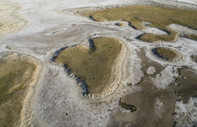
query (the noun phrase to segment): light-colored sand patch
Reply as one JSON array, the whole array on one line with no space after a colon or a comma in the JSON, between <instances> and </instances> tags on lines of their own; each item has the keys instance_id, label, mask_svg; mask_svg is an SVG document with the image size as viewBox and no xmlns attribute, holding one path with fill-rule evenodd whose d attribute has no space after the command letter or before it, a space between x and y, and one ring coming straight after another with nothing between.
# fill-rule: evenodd
<instances>
[{"instance_id":1,"label":"light-colored sand patch","mask_svg":"<svg viewBox=\"0 0 197 127\"><path fill-rule=\"evenodd\" d=\"M183 37L195 40L197 40L197 30L196 29L192 29L188 27L177 24L172 24L168 26L177 32Z\"/></svg>"},{"instance_id":2,"label":"light-colored sand patch","mask_svg":"<svg viewBox=\"0 0 197 127\"><path fill-rule=\"evenodd\" d=\"M0 2L0 18L1 16L0 21L0 36L2 36L6 34L17 30L23 27L27 24L27 22L19 16L17 15L16 11L20 9L17 5L8 3L4 3Z\"/></svg>"},{"instance_id":3,"label":"light-colored sand patch","mask_svg":"<svg viewBox=\"0 0 197 127\"><path fill-rule=\"evenodd\" d=\"M146 33L150 33L158 35L166 35L168 34L164 31L155 27L151 27L150 25L152 24L147 22L142 22L143 25L146 26L146 29L142 30Z\"/></svg>"},{"instance_id":4,"label":"light-colored sand patch","mask_svg":"<svg viewBox=\"0 0 197 127\"><path fill-rule=\"evenodd\" d=\"M76 83L74 79L67 76L64 70L61 66L51 65L46 65L44 68L44 73L42 78L34 101L32 105L33 113L31 114L33 118L32 121L27 122L26 126L45 126L49 127L60 126L96 126L100 127L107 126L111 113L118 111L113 109L118 106L118 99L119 97L110 101L97 101L99 100L94 101L90 99L84 98L81 93L81 88Z\"/></svg>"},{"instance_id":5,"label":"light-colored sand patch","mask_svg":"<svg viewBox=\"0 0 197 127\"><path fill-rule=\"evenodd\" d=\"M160 89L164 89L168 87L169 85L175 81L175 80L179 75L176 67L171 66L167 66L161 73L156 75L156 76L153 80L153 84L156 88Z\"/></svg>"},{"instance_id":6,"label":"light-colored sand patch","mask_svg":"<svg viewBox=\"0 0 197 127\"><path fill-rule=\"evenodd\" d=\"M185 126L189 127L193 127L197 125L197 98L195 97L191 97L187 103L183 103L183 101L177 101L175 105L175 113L176 111L175 119L177 123L176 124L177 126L175 127L181 127Z\"/></svg>"},{"instance_id":7,"label":"light-colored sand patch","mask_svg":"<svg viewBox=\"0 0 197 127\"><path fill-rule=\"evenodd\" d=\"M28 91L24 99L23 104L22 110L20 116L21 116L20 120L21 124L20 122L20 127L25 127L25 124L31 121L32 120L32 116L30 114L32 113L32 109L31 105L34 100L35 92L36 92L37 82L39 78L42 66L40 62L39 64L38 61L36 61L32 59L31 58L30 62L35 63L37 66L33 74L32 75L32 80L27 90Z\"/></svg>"},{"instance_id":8,"label":"light-colored sand patch","mask_svg":"<svg viewBox=\"0 0 197 127\"><path fill-rule=\"evenodd\" d=\"M155 105L155 112L158 118L161 119L162 118L163 106L163 102L158 98L156 98L155 103L154 107Z\"/></svg>"},{"instance_id":9,"label":"light-colored sand patch","mask_svg":"<svg viewBox=\"0 0 197 127\"><path fill-rule=\"evenodd\" d=\"M192 4L197 5L197 0L176 0L176 2L180 2Z\"/></svg>"},{"instance_id":10,"label":"light-colored sand patch","mask_svg":"<svg viewBox=\"0 0 197 127\"><path fill-rule=\"evenodd\" d=\"M154 74L156 71L155 67L151 66L147 69L147 74Z\"/></svg>"},{"instance_id":11,"label":"light-colored sand patch","mask_svg":"<svg viewBox=\"0 0 197 127\"><path fill-rule=\"evenodd\" d=\"M4 44L0 45L0 52L2 52L7 51L11 49L8 45Z\"/></svg>"},{"instance_id":12,"label":"light-colored sand patch","mask_svg":"<svg viewBox=\"0 0 197 127\"><path fill-rule=\"evenodd\" d=\"M141 63L142 65L142 60L138 57L136 49L137 51L137 48L132 44L130 44L128 45L129 51L129 58L127 58L131 60L130 62L130 66L128 68L129 72L130 70L131 81L129 81L133 84L131 85L134 86L138 84L144 76L144 74L142 70L142 66Z\"/></svg>"},{"instance_id":13,"label":"light-colored sand patch","mask_svg":"<svg viewBox=\"0 0 197 127\"><path fill-rule=\"evenodd\" d=\"M117 23L114 24L121 27L127 26L126 25L126 24L121 22Z\"/></svg>"},{"instance_id":14,"label":"light-colored sand patch","mask_svg":"<svg viewBox=\"0 0 197 127\"><path fill-rule=\"evenodd\" d=\"M197 34L197 30L189 28L190 27L180 25L178 24L173 24L169 25L170 28L181 34L192 35L193 34Z\"/></svg>"}]
</instances>

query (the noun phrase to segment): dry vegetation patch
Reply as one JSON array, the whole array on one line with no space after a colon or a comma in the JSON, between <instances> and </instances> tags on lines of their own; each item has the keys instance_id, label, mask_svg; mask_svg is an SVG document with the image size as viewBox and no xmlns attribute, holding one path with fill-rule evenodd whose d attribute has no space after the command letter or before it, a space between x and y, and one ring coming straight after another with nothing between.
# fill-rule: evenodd
<instances>
[{"instance_id":1,"label":"dry vegetation patch","mask_svg":"<svg viewBox=\"0 0 197 127\"><path fill-rule=\"evenodd\" d=\"M168 61L177 61L181 59L181 57L180 53L179 53L176 51L172 49L160 47L158 48L156 48L152 49L153 54L160 58L161 58Z\"/></svg>"},{"instance_id":2,"label":"dry vegetation patch","mask_svg":"<svg viewBox=\"0 0 197 127\"><path fill-rule=\"evenodd\" d=\"M164 41L175 41L178 35L177 33L168 27L168 25L175 23L175 24L179 24L184 26L188 26L188 27L196 30L197 28L197 11L195 10L183 10L179 9L162 7L150 6L132 6L128 7L125 7L115 8L97 11L95 12L89 12L88 16L97 21L103 22L104 21L114 21L118 20L127 21L135 28L139 30L145 29L145 26L141 23L144 22L150 22L152 27L156 27L165 31L169 34L166 35L145 34L141 36L140 35L139 39L149 42Z\"/></svg>"},{"instance_id":3,"label":"dry vegetation patch","mask_svg":"<svg viewBox=\"0 0 197 127\"><path fill-rule=\"evenodd\" d=\"M191 34L193 35L184 35L184 37L194 40L197 40L197 35Z\"/></svg>"},{"instance_id":4,"label":"dry vegetation patch","mask_svg":"<svg viewBox=\"0 0 197 127\"><path fill-rule=\"evenodd\" d=\"M70 70L72 72L87 83L91 93L99 93L104 89L105 85L109 84L112 73L112 67L115 65L116 59L120 52L122 48L122 42L116 39L112 38L105 37L102 37L98 38L91 39L94 44L95 48L90 48L90 49L83 45L76 45L78 46L68 48L60 53L56 61L57 62L67 66Z\"/></svg>"},{"instance_id":5,"label":"dry vegetation patch","mask_svg":"<svg viewBox=\"0 0 197 127\"><path fill-rule=\"evenodd\" d=\"M4 57L0 59L0 124L2 127L6 127L19 126L20 122L20 118L22 107L23 101L25 97L27 88L28 86L31 82L33 80L32 77L36 68L36 64L32 63L27 59L22 57L15 53Z\"/></svg>"}]
</instances>

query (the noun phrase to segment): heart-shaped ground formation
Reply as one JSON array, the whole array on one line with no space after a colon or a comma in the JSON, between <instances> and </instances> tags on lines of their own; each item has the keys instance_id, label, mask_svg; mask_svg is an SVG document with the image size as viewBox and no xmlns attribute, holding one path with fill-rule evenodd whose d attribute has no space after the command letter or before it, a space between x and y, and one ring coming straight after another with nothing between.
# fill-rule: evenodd
<instances>
[{"instance_id":1,"label":"heart-shaped ground formation","mask_svg":"<svg viewBox=\"0 0 197 127\"><path fill-rule=\"evenodd\" d=\"M101 93L106 90L103 89L113 89L112 83L117 85L118 82L116 82L120 79L121 73L121 66L123 61L122 58L124 57L122 54L124 48L123 43L119 40L114 38L106 37L97 37L99 38L90 39L89 43L91 47L88 47L84 45L77 45L63 48L59 49L63 51L59 52L61 51L55 53L57 58L56 57L55 62L59 63L64 66L68 73L69 74L73 73L78 83L82 81L83 94L88 94L89 92L92 94L97 94ZM86 88L84 87L88 87L87 91L85 90Z\"/></svg>"}]
</instances>

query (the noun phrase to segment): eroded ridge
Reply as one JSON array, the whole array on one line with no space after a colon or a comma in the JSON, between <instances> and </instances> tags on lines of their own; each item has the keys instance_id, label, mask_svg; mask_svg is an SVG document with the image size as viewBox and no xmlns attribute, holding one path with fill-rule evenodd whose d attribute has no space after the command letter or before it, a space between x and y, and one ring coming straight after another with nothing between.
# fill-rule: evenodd
<instances>
[{"instance_id":1,"label":"eroded ridge","mask_svg":"<svg viewBox=\"0 0 197 127\"><path fill-rule=\"evenodd\" d=\"M0 37L6 34L17 30L23 27L27 24L27 21L26 21L19 16L17 15L16 11L20 9L21 8L16 5L12 3L13 4L9 3L4 3L0 2L0 17L1 15L0 22Z\"/></svg>"},{"instance_id":2,"label":"eroded ridge","mask_svg":"<svg viewBox=\"0 0 197 127\"><path fill-rule=\"evenodd\" d=\"M31 57L16 53L1 53L0 64L0 116L0 125L3 126L19 126L23 120L25 111L26 111L27 106L25 106L27 102L27 94L30 98L32 92L28 90L30 86L31 88L32 83L34 84L37 77L38 72L38 68L39 68L35 60Z\"/></svg>"},{"instance_id":3,"label":"eroded ridge","mask_svg":"<svg viewBox=\"0 0 197 127\"><path fill-rule=\"evenodd\" d=\"M83 95L87 95L90 97L97 98L97 99L111 95L118 87L121 78L122 72L122 67L123 61L125 57L126 50L124 45L123 42L117 39L108 37L99 37L97 38L89 39L89 43L90 47L89 48L84 45L75 45L64 49L67 49L60 52L58 56L55 60L55 62L60 63L66 70L68 74L69 75L73 74L73 76L76 79L77 83L81 84L81 86L83 90Z\"/></svg>"},{"instance_id":4,"label":"eroded ridge","mask_svg":"<svg viewBox=\"0 0 197 127\"><path fill-rule=\"evenodd\" d=\"M142 23L143 22L151 22L150 26L158 28L166 32L168 34L166 35L158 35L150 33L142 34L136 38L147 42L173 41L177 41L176 40L178 36L177 32L168 27L171 24L176 23L174 24L179 24L184 26L188 26L188 27L196 30L197 28L197 19L196 14L197 16L197 11L195 10L184 10L172 8L163 7L149 6L131 6L129 7L125 7L115 8L97 11L93 12L81 13L87 16L96 21L102 22L107 21L120 21L120 20L129 22L131 26L135 28L135 29L142 30L146 28ZM196 35L186 35L191 38L196 38Z\"/></svg>"}]
</instances>

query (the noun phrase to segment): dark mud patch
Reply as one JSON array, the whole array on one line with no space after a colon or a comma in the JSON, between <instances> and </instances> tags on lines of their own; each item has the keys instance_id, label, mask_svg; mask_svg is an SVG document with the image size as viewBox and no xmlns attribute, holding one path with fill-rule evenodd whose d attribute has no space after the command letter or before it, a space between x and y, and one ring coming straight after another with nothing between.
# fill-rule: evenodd
<instances>
[{"instance_id":1,"label":"dark mud patch","mask_svg":"<svg viewBox=\"0 0 197 127\"><path fill-rule=\"evenodd\" d=\"M177 96L170 90L166 90L162 91L158 90L152 86L152 81L148 79L146 79L141 83L142 91L140 92L132 93L127 95L121 100L125 102L125 103L135 105L137 109L137 111L133 113L124 113L120 112L116 114L113 118L113 119L118 120L122 122L131 123L131 125L135 125L137 127L145 127L143 126L150 127L158 127L156 126L164 127L168 127L172 126L174 122L173 115L175 103ZM158 116L160 115L156 113L155 104L157 99L159 99L163 104L162 108L161 106L162 111L160 112L162 116Z\"/></svg>"},{"instance_id":2,"label":"dark mud patch","mask_svg":"<svg viewBox=\"0 0 197 127\"><path fill-rule=\"evenodd\" d=\"M175 116L175 105L176 101L181 99L184 101L188 100L190 96L196 96L197 94L197 84L196 86L197 78L196 80L197 75L195 71L189 68L184 67L180 69L179 70L181 77L176 80L175 83L172 84L167 88L163 90L160 90L154 87L152 78L157 74L161 72L164 68L163 66L147 58L143 49L138 53L139 56L142 60L142 70L144 71L145 75L144 79L140 82L141 91L128 94L122 98L120 100L128 105L133 105L138 109L134 112L125 112L119 111L114 114L111 118L111 120L109 124L110 127L118 126L141 127L171 127L176 125ZM149 66L153 66L156 68L156 72L152 75L150 75L146 74L147 69Z\"/></svg>"},{"instance_id":3,"label":"dark mud patch","mask_svg":"<svg viewBox=\"0 0 197 127\"><path fill-rule=\"evenodd\" d=\"M179 69L181 77L176 80L176 84L172 86L174 87L173 88L178 96L179 96L184 100L182 101L187 101L192 96L197 96L197 72L196 72L193 70L187 67L182 67L184 68Z\"/></svg>"},{"instance_id":4,"label":"dark mud patch","mask_svg":"<svg viewBox=\"0 0 197 127\"><path fill-rule=\"evenodd\" d=\"M193 61L195 61L197 64L197 55L192 55L191 57Z\"/></svg>"},{"instance_id":5,"label":"dark mud patch","mask_svg":"<svg viewBox=\"0 0 197 127\"><path fill-rule=\"evenodd\" d=\"M142 69L146 77L148 75L147 72L148 68L152 66L155 68L155 73L150 75L154 77L161 72L164 68L163 66L158 63L153 61L146 56L145 53L144 49L141 49L138 53L138 54L142 61Z\"/></svg>"}]
</instances>

